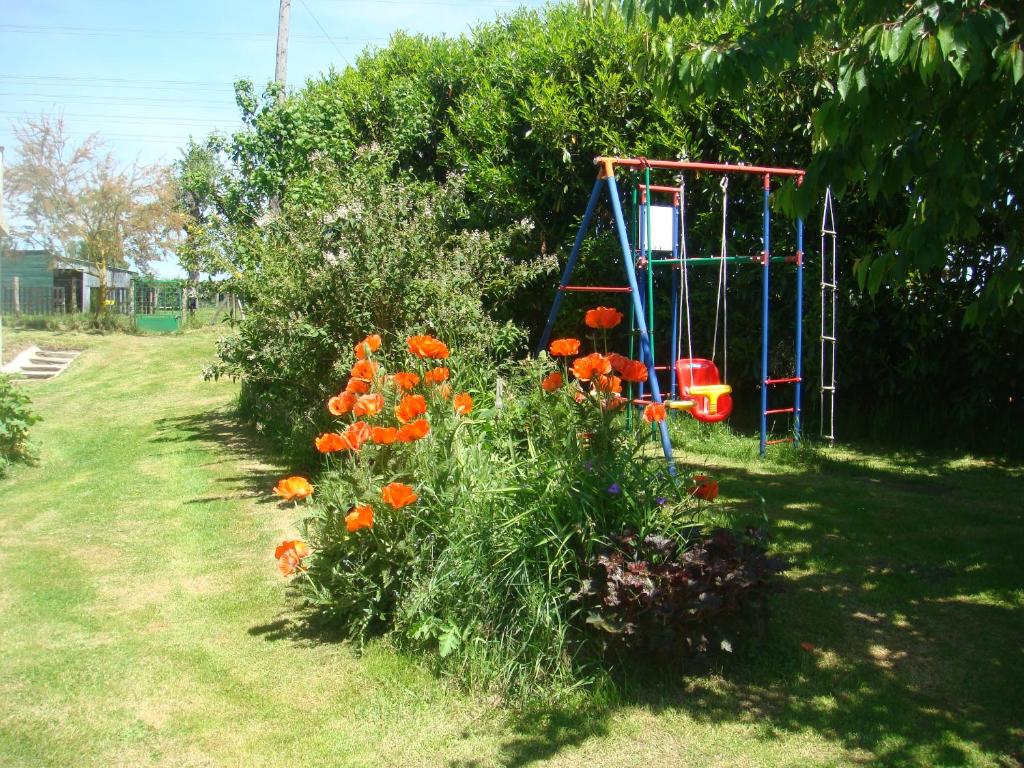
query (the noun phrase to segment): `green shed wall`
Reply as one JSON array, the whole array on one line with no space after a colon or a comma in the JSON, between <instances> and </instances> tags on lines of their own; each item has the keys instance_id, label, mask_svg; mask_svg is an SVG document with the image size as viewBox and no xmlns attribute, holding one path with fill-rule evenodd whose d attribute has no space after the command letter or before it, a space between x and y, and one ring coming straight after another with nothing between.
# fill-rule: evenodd
<instances>
[{"instance_id":1,"label":"green shed wall","mask_svg":"<svg viewBox=\"0 0 1024 768\"><path fill-rule=\"evenodd\" d=\"M18 277L21 288L53 288L52 255L45 251L8 250L3 251L2 262L0 266L0 278L2 278L3 288L10 290L12 286L12 278Z\"/></svg>"}]
</instances>

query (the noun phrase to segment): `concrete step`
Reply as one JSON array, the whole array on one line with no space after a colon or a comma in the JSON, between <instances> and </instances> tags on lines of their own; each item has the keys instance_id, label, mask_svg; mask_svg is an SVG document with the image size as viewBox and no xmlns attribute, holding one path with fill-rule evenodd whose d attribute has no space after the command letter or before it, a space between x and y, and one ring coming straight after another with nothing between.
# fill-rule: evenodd
<instances>
[{"instance_id":1,"label":"concrete step","mask_svg":"<svg viewBox=\"0 0 1024 768\"><path fill-rule=\"evenodd\" d=\"M43 365L38 365L28 364L21 367L21 372L28 372L47 373L55 375L63 371L65 366Z\"/></svg>"},{"instance_id":2,"label":"concrete step","mask_svg":"<svg viewBox=\"0 0 1024 768\"><path fill-rule=\"evenodd\" d=\"M46 380L54 377L55 373L51 372L23 371L19 373L19 380Z\"/></svg>"},{"instance_id":3,"label":"concrete step","mask_svg":"<svg viewBox=\"0 0 1024 768\"><path fill-rule=\"evenodd\" d=\"M42 350L34 346L22 351L0 369L4 373L13 374L18 377L16 381L45 380L61 374L81 352L76 350Z\"/></svg>"}]
</instances>

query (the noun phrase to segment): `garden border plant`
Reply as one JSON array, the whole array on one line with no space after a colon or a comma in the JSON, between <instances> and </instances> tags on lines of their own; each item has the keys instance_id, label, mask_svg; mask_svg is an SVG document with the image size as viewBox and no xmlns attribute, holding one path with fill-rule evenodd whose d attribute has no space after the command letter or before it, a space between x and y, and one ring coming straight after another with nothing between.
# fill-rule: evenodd
<instances>
[{"instance_id":1,"label":"garden border plant","mask_svg":"<svg viewBox=\"0 0 1024 768\"><path fill-rule=\"evenodd\" d=\"M31 407L31 399L24 390L16 386L11 377L0 374L0 477L6 475L12 464L29 462L35 460L35 453L29 441L28 433L31 426L39 421L39 417Z\"/></svg>"}]
</instances>

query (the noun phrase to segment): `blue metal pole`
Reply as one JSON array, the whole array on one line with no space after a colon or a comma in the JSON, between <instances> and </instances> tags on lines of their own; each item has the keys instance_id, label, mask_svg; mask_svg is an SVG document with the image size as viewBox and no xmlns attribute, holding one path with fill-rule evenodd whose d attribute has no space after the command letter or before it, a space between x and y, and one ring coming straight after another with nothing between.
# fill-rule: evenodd
<instances>
[{"instance_id":1,"label":"blue metal pole","mask_svg":"<svg viewBox=\"0 0 1024 768\"><path fill-rule=\"evenodd\" d=\"M679 274L679 268L673 266L671 285L672 320L670 349L669 357L671 399L678 398L675 362L678 345L679 303L678 299L680 279ZM677 195L674 201L672 222L673 220L672 259L679 259L679 204Z\"/></svg>"},{"instance_id":2,"label":"blue metal pole","mask_svg":"<svg viewBox=\"0 0 1024 768\"><path fill-rule=\"evenodd\" d=\"M647 229L645 225L646 219L646 197L644 197L639 207L639 220L640 224L637 253L642 257L646 252L646 239ZM646 311L648 299L647 294L647 280L643 269L640 269L638 279L639 301L637 305L646 319ZM638 398L643 399L646 392L646 385L641 381L638 385ZM641 349L641 356L646 364L647 361Z\"/></svg>"},{"instance_id":3,"label":"blue metal pole","mask_svg":"<svg viewBox=\"0 0 1024 768\"><path fill-rule=\"evenodd\" d=\"M794 445L799 444L801 433L802 350L803 281L804 272L803 261L803 218L798 218L796 222L797 251L796 256L796 313L795 324L796 328L795 349L795 371L794 375L797 380L794 385Z\"/></svg>"},{"instance_id":4,"label":"blue metal pole","mask_svg":"<svg viewBox=\"0 0 1024 768\"><path fill-rule=\"evenodd\" d=\"M561 277L560 286L566 286L571 277L584 239L589 228L590 221L596 208L601 188L601 179L598 178L595 183L576 236L574 244ZM537 354L546 349L564 296L560 289L556 294L545 328L537 348Z\"/></svg>"},{"instance_id":5,"label":"blue metal pole","mask_svg":"<svg viewBox=\"0 0 1024 768\"><path fill-rule=\"evenodd\" d=\"M641 342L641 352L647 365L653 402L663 403L657 379L653 370L653 358L651 340L648 334L646 319L640 302L638 281L633 265L628 239L614 175L609 174L607 178L617 233L620 244L627 280L631 289L631 296ZM671 475L676 476L676 469L673 462L672 448L668 433L666 421L662 420L658 425L665 458L669 463L669 471Z\"/></svg>"},{"instance_id":6,"label":"blue metal pole","mask_svg":"<svg viewBox=\"0 0 1024 768\"><path fill-rule=\"evenodd\" d=\"M760 426L760 446L759 451L761 456L765 456L767 444L767 426L768 386L767 381L769 377L768 372L769 317L770 245L770 223L769 210L770 174L764 174L763 204L762 301L762 343L761 366L761 403Z\"/></svg>"}]
</instances>

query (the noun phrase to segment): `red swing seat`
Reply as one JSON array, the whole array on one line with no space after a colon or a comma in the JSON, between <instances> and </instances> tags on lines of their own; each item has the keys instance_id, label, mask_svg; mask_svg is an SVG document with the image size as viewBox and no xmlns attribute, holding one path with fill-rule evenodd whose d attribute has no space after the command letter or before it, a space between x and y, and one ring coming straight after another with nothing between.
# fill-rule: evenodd
<instances>
[{"instance_id":1,"label":"red swing seat","mask_svg":"<svg viewBox=\"0 0 1024 768\"><path fill-rule=\"evenodd\" d=\"M732 410L731 386L723 383L716 365L711 360L699 358L681 358L675 362L677 384L681 396L694 400L695 404L689 411L697 420L708 423L721 422L730 415Z\"/></svg>"}]
</instances>

